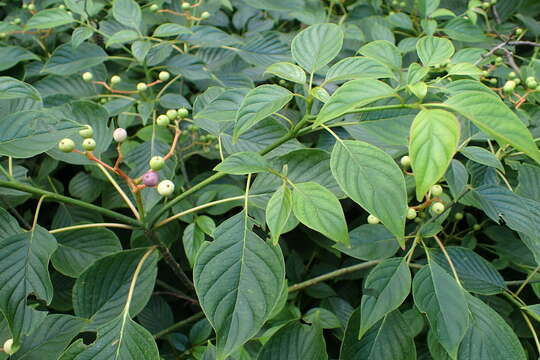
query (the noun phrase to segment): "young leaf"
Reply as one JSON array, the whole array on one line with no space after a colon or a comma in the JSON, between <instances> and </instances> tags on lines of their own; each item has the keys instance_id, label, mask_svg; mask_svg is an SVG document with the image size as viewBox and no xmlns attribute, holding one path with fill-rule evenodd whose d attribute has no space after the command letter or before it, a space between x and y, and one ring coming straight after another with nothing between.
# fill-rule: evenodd
<instances>
[{"instance_id":1,"label":"young leaf","mask_svg":"<svg viewBox=\"0 0 540 360\"><path fill-rule=\"evenodd\" d=\"M138 4L133 0L114 0L113 5L112 12L115 19L116 20L123 25L133 28L138 29L140 25L142 18L141 10Z\"/></svg>"},{"instance_id":2,"label":"young leaf","mask_svg":"<svg viewBox=\"0 0 540 360\"><path fill-rule=\"evenodd\" d=\"M392 158L382 150L368 143L357 141L346 140L336 142L332 151L330 164L333 176L346 194L371 214L379 218L391 233L395 235L402 246L404 245L404 234L405 218L407 211L407 195L405 181L402 172Z\"/></svg>"},{"instance_id":3,"label":"young leaf","mask_svg":"<svg viewBox=\"0 0 540 360\"><path fill-rule=\"evenodd\" d=\"M292 200L293 212L300 222L308 227L321 233L327 237L337 242L343 243L346 245L350 244L346 221L341 205L336 197L327 189L317 183L312 182L296 183L293 189L292 195Z\"/></svg>"},{"instance_id":4,"label":"young leaf","mask_svg":"<svg viewBox=\"0 0 540 360\"><path fill-rule=\"evenodd\" d=\"M29 19L25 26L25 30L42 29L47 29L56 27L68 24L74 22L72 15L66 11L58 8L50 9L43 10L38 12Z\"/></svg>"},{"instance_id":5,"label":"young leaf","mask_svg":"<svg viewBox=\"0 0 540 360\"><path fill-rule=\"evenodd\" d=\"M266 221L271 234L271 238L274 245L277 245L280 236L286 227L292 210L292 201L290 189L284 185L279 188L272 196L268 202L266 209Z\"/></svg>"},{"instance_id":6,"label":"young leaf","mask_svg":"<svg viewBox=\"0 0 540 360\"><path fill-rule=\"evenodd\" d=\"M361 304L361 313L359 334L358 336L360 340L370 328L389 313L397 309L403 302L410 293L411 283L411 274L408 266L403 258L392 258L382 262L373 268L365 280L363 286L363 294Z\"/></svg>"},{"instance_id":7,"label":"young leaf","mask_svg":"<svg viewBox=\"0 0 540 360\"><path fill-rule=\"evenodd\" d=\"M504 172L504 167L499 159L492 153L488 150L477 146L467 146L460 150L463 155L469 159L480 164L496 168Z\"/></svg>"},{"instance_id":8,"label":"young leaf","mask_svg":"<svg viewBox=\"0 0 540 360\"><path fill-rule=\"evenodd\" d=\"M306 81L306 75L303 69L296 65L291 63L285 62L279 62L271 65L266 69L265 73L269 73L284 79L300 84L304 84Z\"/></svg>"},{"instance_id":9,"label":"young leaf","mask_svg":"<svg viewBox=\"0 0 540 360\"><path fill-rule=\"evenodd\" d=\"M240 152L231 155L228 157L214 168L214 171L218 171L236 175L243 175L251 173L255 173L268 171L270 167L268 163L262 156L257 153L253 152Z\"/></svg>"},{"instance_id":10,"label":"young leaf","mask_svg":"<svg viewBox=\"0 0 540 360\"><path fill-rule=\"evenodd\" d=\"M326 65L337 56L342 47L344 34L338 25L330 23L323 23L310 26L296 35L293 40L291 45L292 55L295 61L309 73L313 73Z\"/></svg>"},{"instance_id":11,"label":"young leaf","mask_svg":"<svg viewBox=\"0 0 540 360\"><path fill-rule=\"evenodd\" d=\"M215 231L215 241L202 248L198 255L194 269L194 280L197 293L202 308L217 334L217 359L223 360L256 334L268 318L277 302L285 282L284 260L279 247L271 247L252 231L251 219L243 211L222 223Z\"/></svg>"},{"instance_id":12,"label":"young leaf","mask_svg":"<svg viewBox=\"0 0 540 360\"><path fill-rule=\"evenodd\" d=\"M391 70L384 64L376 60L366 57L359 57L350 57L343 59L331 66L326 75L324 83L347 80L360 79L366 78L371 79L393 78L395 77Z\"/></svg>"},{"instance_id":13,"label":"young leaf","mask_svg":"<svg viewBox=\"0 0 540 360\"><path fill-rule=\"evenodd\" d=\"M530 132L516 114L511 111L501 100L498 96L488 94L483 92L471 91L465 91L451 97L445 103L453 109L471 121L481 130L498 141L502 145L508 144L523 152L540 164L540 151L536 145Z\"/></svg>"},{"instance_id":14,"label":"young leaf","mask_svg":"<svg viewBox=\"0 0 540 360\"><path fill-rule=\"evenodd\" d=\"M422 110L415 118L411 126L410 133L409 153L411 158L411 164L415 176L417 201L421 201L428 190L444 176L456 151L460 136L460 128L458 120L452 113L442 110Z\"/></svg>"},{"instance_id":15,"label":"young leaf","mask_svg":"<svg viewBox=\"0 0 540 360\"><path fill-rule=\"evenodd\" d=\"M191 267L193 267L195 263L197 254L205 239L205 235L201 228L195 223L191 223L185 228L182 236L182 240L185 253Z\"/></svg>"},{"instance_id":16,"label":"young leaf","mask_svg":"<svg viewBox=\"0 0 540 360\"><path fill-rule=\"evenodd\" d=\"M391 97L395 95L395 90L381 81L370 79L361 79L357 80L352 80L339 87L329 100L321 109L313 126L315 127L326 122L339 117L355 109L381 99Z\"/></svg>"},{"instance_id":17,"label":"young leaf","mask_svg":"<svg viewBox=\"0 0 540 360\"><path fill-rule=\"evenodd\" d=\"M0 67L0 72L11 68L20 62L28 60L39 60L39 57L35 54L21 47L17 46L4 46L0 48L0 60L1 58Z\"/></svg>"},{"instance_id":18,"label":"young leaf","mask_svg":"<svg viewBox=\"0 0 540 360\"><path fill-rule=\"evenodd\" d=\"M458 348L470 325L470 313L463 288L459 285L451 275L433 261L429 261L428 265L424 266L415 276L413 282L413 293L414 301L419 310L427 315L431 327L435 332L440 343L450 355L452 359L457 359Z\"/></svg>"},{"instance_id":19,"label":"young leaf","mask_svg":"<svg viewBox=\"0 0 540 360\"><path fill-rule=\"evenodd\" d=\"M192 31L188 28L184 26L174 23L165 23L160 25L154 30L153 37L167 37L178 36L184 34L192 34Z\"/></svg>"},{"instance_id":20,"label":"young leaf","mask_svg":"<svg viewBox=\"0 0 540 360\"><path fill-rule=\"evenodd\" d=\"M263 85L255 88L248 92L239 108L237 113L233 136L233 141L236 142L241 135L262 120L284 107L292 98L292 93L288 90L282 87L275 85Z\"/></svg>"},{"instance_id":21,"label":"young leaf","mask_svg":"<svg viewBox=\"0 0 540 360\"><path fill-rule=\"evenodd\" d=\"M455 51L454 47L451 41L445 38L435 37L431 36L427 36L422 38L417 42L416 47L417 52L420 59L425 66L435 66L439 65L443 63L451 58Z\"/></svg>"}]
</instances>

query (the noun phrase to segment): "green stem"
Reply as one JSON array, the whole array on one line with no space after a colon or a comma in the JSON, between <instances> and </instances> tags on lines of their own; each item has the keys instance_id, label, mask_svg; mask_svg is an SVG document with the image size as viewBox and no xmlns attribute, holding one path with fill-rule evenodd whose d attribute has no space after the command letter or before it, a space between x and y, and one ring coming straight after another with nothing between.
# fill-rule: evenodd
<instances>
[{"instance_id":1,"label":"green stem","mask_svg":"<svg viewBox=\"0 0 540 360\"><path fill-rule=\"evenodd\" d=\"M368 112L385 110L400 109L404 108L415 109L419 109L421 105L417 104L397 104L395 105L389 105L370 107L355 109L352 110L347 112L347 114L356 113L361 113Z\"/></svg>"},{"instance_id":2,"label":"green stem","mask_svg":"<svg viewBox=\"0 0 540 360\"><path fill-rule=\"evenodd\" d=\"M156 339L164 336L176 330L188 325L201 319L205 317L203 312L199 312L181 321L174 324L167 328L162 330L155 334L154 333L154 338Z\"/></svg>"},{"instance_id":3,"label":"green stem","mask_svg":"<svg viewBox=\"0 0 540 360\"><path fill-rule=\"evenodd\" d=\"M135 219L105 208L79 200L37 188L33 186L15 182L11 182L0 180L0 187L9 188L22 191L24 192L43 196L44 194L49 199L57 200L57 201L81 207L100 213L109 217L114 218L123 222L134 226L135 227L141 227L141 223Z\"/></svg>"}]
</instances>

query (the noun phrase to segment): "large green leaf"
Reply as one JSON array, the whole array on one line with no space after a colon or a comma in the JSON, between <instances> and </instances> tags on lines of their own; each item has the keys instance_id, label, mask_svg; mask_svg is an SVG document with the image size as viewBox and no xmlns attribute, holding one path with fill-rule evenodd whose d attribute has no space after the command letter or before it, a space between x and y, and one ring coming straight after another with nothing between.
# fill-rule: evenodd
<instances>
[{"instance_id":1,"label":"large green leaf","mask_svg":"<svg viewBox=\"0 0 540 360\"><path fill-rule=\"evenodd\" d=\"M279 62L273 64L266 69L265 73L269 73L275 75L279 77L296 83L303 84L306 82L306 75L303 69L296 65L291 63L285 62Z\"/></svg>"},{"instance_id":2,"label":"large green leaf","mask_svg":"<svg viewBox=\"0 0 540 360\"><path fill-rule=\"evenodd\" d=\"M292 54L295 61L309 73L313 73L326 65L337 56L342 47L344 34L337 24L325 23L313 25L305 29L295 36L291 44Z\"/></svg>"},{"instance_id":3,"label":"large green leaf","mask_svg":"<svg viewBox=\"0 0 540 360\"><path fill-rule=\"evenodd\" d=\"M435 109L437 110L422 110L415 118L411 126L410 133L409 153L411 158L411 164L415 176L417 201L421 201L428 190L443 177L456 151L460 137L460 126L456 117L451 113L444 110Z\"/></svg>"},{"instance_id":4,"label":"large green leaf","mask_svg":"<svg viewBox=\"0 0 540 360\"><path fill-rule=\"evenodd\" d=\"M330 68L326 74L325 83L336 81L352 80L357 79L362 79L366 78L370 79L393 78L395 77L391 70L384 64L376 60L366 57L349 57L341 60L332 66Z\"/></svg>"},{"instance_id":5,"label":"large green leaf","mask_svg":"<svg viewBox=\"0 0 540 360\"><path fill-rule=\"evenodd\" d=\"M392 258L384 261L377 265L369 274L365 280L363 286L363 294L361 304L361 313L359 335L360 340L369 329L389 313L397 309L403 302L410 293L411 283L411 274L408 265L403 258Z\"/></svg>"},{"instance_id":6,"label":"large green leaf","mask_svg":"<svg viewBox=\"0 0 540 360\"><path fill-rule=\"evenodd\" d=\"M527 359L525 352L518 338L513 330L503 318L493 309L480 300L468 294L466 298L472 314L472 323L463 340L459 350L458 359L499 360L504 360L508 359L517 360L523 360Z\"/></svg>"},{"instance_id":7,"label":"large green leaf","mask_svg":"<svg viewBox=\"0 0 540 360\"><path fill-rule=\"evenodd\" d=\"M361 312L360 307L350 316L340 352L339 360L349 360L353 359L358 360L416 360L416 349L411 330L402 314L397 310L392 312L387 315L367 332L362 339L358 340L358 336L360 325Z\"/></svg>"},{"instance_id":8,"label":"large green leaf","mask_svg":"<svg viewBox=\"0 0 540 360\"><path fill-rule=\"evenodd\" d=\"M17 234L21 232L21 229L16 219L10 215L8 211L0 207L0 241L8 237L9 236Z\"/></svg>"},{"instance_id":9,"label":"large green leaf","mask_svg":"<svg viewBox=\"0 0 540 360\"><path fill-rule=\"evenodd\" d=\"M84 43L75 49L69 44L65 44L60 46L55 49L52 55L43 67L41 71L47 74L52 74L64 76L87 70L104 62L108 56L102 48L94 44Z\"/></svg>"},{"instance_id":10,"label":"large green leaf","mask_svg":"<svg viewBox=\"0 0 540 360\"><path fill-rule=\"evenodd\" d=\"M0 71L6 70L11 68L17 64L22 61L31 60L39 60L39 57L33 53L21 47L17 46L4 46L0 48Z\"/></svg>"},{"instance_id":11,"label":"large green leaf","mask_svg":"<svg viewBox=\"0 0 540 360\"><path fill-rule=\"evenodd\" d=\"M285 185L279 188L272 196L268 202L265 213L266 218L266 222L270 231L272 242L276 245L280 236L286 228L289 221L292 209L292 197L290 189Z\"/></svg>"},{"instance_id":12,"label":"large green leaf","mask_svg":"<svg viewBox=\"0 0 540 360\"><path fill-rule=\"evenodd\" d=\"M474 123L478 128L504 145L508 144L528 155L538 163L540 163L540 152L534 141L530 132L516 114L511 111L496 95L490 95L484 92L472 91L465 91L451 97L445 103L453 109Z\"/></svg>"},{"instance_id":13,"label":"large green leaf","mask_svg":"<svg viewBox=\"0 0 540 360\"><path fill-rule=\"evenodd\" d=\"M243 45L239 47L238 55L247 62L256 66L265 67L280 61L290 61L290 53L289 46L282 40L277 32L269 32L249 37L248 41Z\"/></svg>"},{"instance_id":14,"label":"large green leaf","mask_svg":"<svg viewBox=\"0 0 540 360\"><path fill-rule=\"evenodd\" d=\"M319 184L314 182L296 183L293 189L292 196L293 213L299 221L310 228L319 232L338 243L342 243L346 245L350 244L346 221L341 205L335 195L326 188Z\"/></svg>"},{"instance_id":15,"label":"large green leaf","mask_svg":"<svg viewBox=\"0 0 540 360\"><path fill-rule=\"evenodd\" d=\"M263 157L257 153L253 152L239 152L229 156L214 168L215 171L226 172L224 173L239 175L243 175L251 173L256 173L268 171L269 165Z\"/></svg>"},{"instance_id":16,"label":"large green leaf","mask_svg":"<svg viewBox=\"0 0 540 360\"><path fill-rule=\"evenodd\" d=\"M112 13L115 19L120 23L126 26L137 29L139 28L142 18L141 10L139 6L136 1L132 0L114 0L112 9Z\"/></svg>"},{"instance_id":17,"label":"large green leaf","mask_svg":"<svg viewBox=\"0 0 540 360\"><path fill-rule=\"evenodd\" d=\"M107 256L96 261L79 276L73 289L73 303L74 311L77 316L91 319L90 328L97 329L118 316L122 313L122 307L126 302L128 292L135 269L147 250L142 248L120 252ZM138 277L129 311L130 315L134 316L143 309L152 293L157 272L157 264L158 256L156 251L145 261Z\"/></svg>"},{"instance_id":18,"label":"large green leaf","mask_svg":"<svg viewBox=\"0 0 540 360\"><path fill-rule=\"evenodd\" d=\"M36 226L32 231L12 235L0 240L0 308L8 322L10 330L15 342L18 343L21 337L30 333L33 328L37 327L44 318L46 313L27 306L27 297L31 294L49 304L53 297L53 289L48 270L49 261L57 246L56 239L40 226Z\"/></svg>"},{"instance_id":19,"label":"large green leaf","mask_svg":"<svg viewBox=\"0 0 540 360\"><path fill-rule=\"evenodd\" d=\"M279 248L270 246L252 231L252 220L246 215L245 210L221 224L215 231L215 241L204 247L199 252L194 269L194 282L201 306L217 335L217 359L223 360L257 333L274 309L285 282L285 274L283 257Z\"/></svg>"},{"instance_id":20,"label":"large green leaf","mask_svg":"<svg viewBox=\"0 0 540 360\"><path fill-rule=\"evenodd\" d=\"M234 142L245 132L262 120L284 107L292 98L292 93L288 90L282 87L275 85L261 85L247 93L237 113L233 137Z\"/></svg>"},{"instance_id":21,"label":"large green leaf","mask_svg":"<svg viewBox=\"0 0 540 360\"><path fill-rule=\"evenodd\" d=\"M52 262L55 268L65 275L76 278L89 266L100 258L122 250L121 244L116 236L112 231L102 228L89 228L59 233L55 236L58 242L58 250L53 254Z\"/></svg>"},{"instance_id":22,"label":"large green leaf","mask_svg":"<svg viewBox=\"0 0 540 360\"><path fill-rule=\"evenodd\" d=\"M413 282L413 295L415 303L419 310L427 315L431 327L437 336L438 340L445 349L450 355L452 359L457 359L457 355L460 344L470 326L470 313L463 288L441 267L435 262L429 261L428 265L424 266L415 276Z\"/></svg>"},{"instance_id":23,"label":"large green leaf","mask_svg":"<svg viewBox=\"0 0 540 360\"><path fill-rule=\"evenodd\" d=\"M440 65L451 58L455 51L454 47L451 41L445 38L435 37L431 36L427 36L422 38L417 42L416 47L417 53L420 59L425 66L435 66Z\"/></svg>"},{"instance_id":24,"label":"large green leaf","mask_svg":"<svg viewBox=\"0 0 540 360\"><path fill-rule=\"evenodd\" d=\"M75 21L70 13L62 9L56 8L52 9L46 9L38 12L29 19L25 26L25 30L40 29L45 29L52 28L64 25L71 23Z\"/></svg>"},{"instance_id":25,"label":"large green leaf","mask_svg":"<svg viewBox=\"0 0 540 360\"><path fill-rule=\"evenodd\" d=\"M402 57L400 49L390 42L386 40L376 40L363 45L357 52L363 55L374 59L388 66L394 70L400 70L402 63Z\"/></svg>"},{"instance_id":26,"label":"large green leaf","mask_svg":"<svg viewBox=\"0 0 540 360\"><path fill-rule=\"evenodd\" d=\"M407 210L407 195L405 181L402 172L392 158L382 150L365 142L350 140L340 141L335 143L331 156L331 167L333 176L346 194L374 216L378 217L391 233L395 235L402 246L404 245L404 234L405 218Z\"/></svg>"},{"instance_id":27,"label":"large green leaf","mask_svg":"<svg viewBox=\"0 0 540 360\"><path fill-rule=\"evenodd\" d=\"M395 90L386 84L380 81L372 79L360 79L356 80L352 80L339 87L337 91L333 93L328 102L323 106L318 115L314 126L322 124L328 121L339 117L355 109L381 99L391 97L395 95Z\"/></svg>"}]
</instances>

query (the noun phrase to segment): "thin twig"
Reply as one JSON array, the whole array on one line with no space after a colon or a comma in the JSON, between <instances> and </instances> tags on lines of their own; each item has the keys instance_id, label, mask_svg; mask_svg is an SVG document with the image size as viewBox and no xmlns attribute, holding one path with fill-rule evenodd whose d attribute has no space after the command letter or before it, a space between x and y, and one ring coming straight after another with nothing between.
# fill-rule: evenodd
<instances>
[{"instance_id":1,"label":"thin twig","mask_svg":"<svg viewBox=\"0 0 540 360\"><path fill-rule=\"evenodd\" d=\"M83 229L88 228L105 227L116 228L120 228L132 230L134 228L131 226L126 224L114 223L92 223L88 224L83 224L70 226L51 230L49 230L49 233L53 234L68 231Z\"/></svg>"}]
</instances>

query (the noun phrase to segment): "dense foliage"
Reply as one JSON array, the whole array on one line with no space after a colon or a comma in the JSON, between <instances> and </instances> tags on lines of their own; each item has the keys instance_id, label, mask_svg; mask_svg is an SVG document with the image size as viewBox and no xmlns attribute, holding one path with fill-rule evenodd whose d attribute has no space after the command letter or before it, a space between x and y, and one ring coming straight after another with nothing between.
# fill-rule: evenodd
<instances>
[{"instance_id":1,"label":"dense foliage","mask_svg":"<svg viewBox=\"0 0 540 360\"><path fill-rule=\"evenodd\" d=\"M173 359L222 360L414 360L518 360L539 359L540 283L540 98L540 42L540 3L536 0L188 0L2 0L0 8L0 214L0 359L50 360Z\"/></svg>"}]
</instances>

